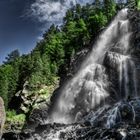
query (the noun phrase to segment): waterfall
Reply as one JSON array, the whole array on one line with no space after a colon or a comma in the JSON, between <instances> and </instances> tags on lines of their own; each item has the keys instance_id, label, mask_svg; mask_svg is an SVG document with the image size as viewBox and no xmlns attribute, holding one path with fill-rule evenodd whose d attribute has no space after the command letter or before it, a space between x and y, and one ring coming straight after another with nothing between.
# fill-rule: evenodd
<instances>
[{"instance_id":1,"label":"waterfall","mask_svg":"<svg viewBox=\"0 0 140 140\"><path fill-rule=\"evenodd\" d=\"M120 77L120 88L121 98L125 98L126 99L130 97L130 96L132 97L136 97L138 96L137 89L136 71L136 67L132 59L130 58L132 57L124 57L126 58L122 60L120 64L120 73L119 71Z\"/></svg>"},{"instance_id":2,"label":"waterfall","mask_svg":"<svg viewBox=\"0 0 140 140\"><path fill-rule=\"evenodd\" d=\"M140 134L139 130L140 126L140 102L139 91L140 89L138 85L140 84L139 74L140 66L139 56L135 47L132 47L130 42L132 33L135 31L131 27L130 20L129 22L127 15L127 9L124 9L119 12L111 23L100 35L94 45L90 53L86 58L86 59L81 65L78 72L68 81L60 88L56 91L57 93L52 95L52 103L47 111L47 120L45 123L46 118L44 118L41 124L35 121L35 126L32 125L32 121L37 120L37 121L46 114L46 111L39 114L39 119L36 113L31 120L31 126L35 127L34 129L19 135L18 139L33 140L35 139L60 140L76 139L75 140L91 139L95 140L98 139L102 140L115 139L123 140L128 139L136 140L140 139ZM135 37L132 43L136 41ZM15 135L12 136L15 138Z\"/></svg>"},{"instance_id":3,"label":"waterfall","mask_svg":"<svg viewBox=\"0 0 140 140\"><path fill-rule=\"evenodd\" d=\"M115 67L118 70L119 76L120 95L116 95L120 98L127 98L130 94L130 88L134 88L136 96L137 87L135 81L136 72L133 68L135 64L133 62L130 57L128 53L130 47L129 45L129 41L131 34L129 27L129 21L127 17L127 9L123 9L117 14L115 18L105 31L101 34L94 45L92 50L90 54L87 58L82 64L79 70L75 75L63 88L60 95L54 104L54 108L49 117L50 117L49 122L64 123L71 123L79 120L85 114L91 110L93 110L108 104L108 100L110 97L109 87L110 85L108 76L106 72L106 68L103 63L106 61L110 61L111 65ZM129 70L133 71L130 76ZM132 82L133 87L129 87ZM116 112L117 108L116 109L112 112Z\"/></svg>"},{"instance_id":4,"label":"waterfall","mask_svg":"<svg viewBox=\"0 0 140 140\"><path fill-rule=\"evenodd\" d=\"M118 105L110 111L107 119L106 126L108 128L110 128L115 125L117 121L120 122L121 120L121 115L119 109L119 105Z\"/></svg>"}]
</instances>

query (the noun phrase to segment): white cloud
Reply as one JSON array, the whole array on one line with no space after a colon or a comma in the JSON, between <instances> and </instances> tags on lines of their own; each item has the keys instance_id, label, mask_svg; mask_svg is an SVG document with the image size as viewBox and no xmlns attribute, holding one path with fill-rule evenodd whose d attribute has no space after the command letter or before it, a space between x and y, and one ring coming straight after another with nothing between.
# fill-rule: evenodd
<instances>
[{"instance_id":1,"label":"white cloud","mask_svg":"<svg viewBox=\"0 0 140 140\"><path fill-rule=\"evenodd\" d=\"M31 16L35 18L40 22L42 22L48 25L48 24L52 24L53 23L58 24L62 23L63 18L65 15L66 11L74 5L76 5L76 3L80 3L81 5L85 5L86 3L90 3L94 0L35 0L35 1L31 6Z\"/></svg>"}]
</instances>

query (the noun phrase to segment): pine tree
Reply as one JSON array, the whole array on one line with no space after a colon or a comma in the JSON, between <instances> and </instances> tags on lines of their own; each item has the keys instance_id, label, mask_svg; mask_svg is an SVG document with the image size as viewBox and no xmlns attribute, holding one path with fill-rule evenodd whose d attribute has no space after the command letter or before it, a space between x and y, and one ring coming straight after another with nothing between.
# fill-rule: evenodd
<instances>
[{"instance_id":1,"label":"pine tree","mask_svg":"<svg viewBox=\"0 0 140 140\"><path fill-rule=\"evenodd\" d=\"M127 2L128 8L132 8L136 7L136 1L134 0L128 0Z\"/></svg>"},{"instance_id":2,"label":"pine tree","mask_svg":"<svg viewBox=\"0 0 140 140\"><path fill-rule=\"evenodd\" d=\"M105 14L107 17L109 21L110 21L113 16L115 15L116 11L116 4L114 0L104 0L104 10Z\"/></svg>"},{"instance_id":3,"label":"pine tree","mask_svg":"<svg viewBox=\"0 0 140 140\"><path fill-rule=\"evenodd\" d=\"M8 53L8 55L5 59L7 60L2 63L6 64L10 64L16 60L16 59L20 57L20 52L17 50L12 51L9 55Z\"/></svg>"},{"instance_id":4,"label":"pine tree","mask_svg":"<svg viewBox=\"0 0 140 140\"><path fill-rule=\"evenodd\" d=\"M118 8L120 9L124 8L125 4L124 0L118 0L117 3Z\"/></svg>"},{"instance_id":5,"label":"pine tree","mask_svg":"<svg viewBox=\"0 0 140 140\"><path fill-rule=\"evenodd\" d=\"M95 6L98 10L101 6L101 4L100 0L95 0Z\"/></svg>"}]
</instances>

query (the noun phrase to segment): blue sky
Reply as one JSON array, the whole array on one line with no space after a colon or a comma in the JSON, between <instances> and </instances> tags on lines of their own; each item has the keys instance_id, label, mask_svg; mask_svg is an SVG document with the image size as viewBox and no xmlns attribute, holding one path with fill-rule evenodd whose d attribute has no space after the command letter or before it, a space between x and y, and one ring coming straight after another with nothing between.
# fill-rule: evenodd
<instances>
[{"instance_id":1,"label":"blue sky","mask_svg":"<svg viewBox=\"0 0 140 140\"><path fill-rule=\"evenodd\" d=\"M23 16L26 11L26 7L27 8L30 6L31 2L32 1L28 2L30 0L0 0L0 63L3 61L7 54L11 52L13 50L18 48L21 53L26 53L30 51L35 45L36 40L37 42L37 38L41 33L41 32L38 28L40 23L35 21L28 17Z\"/></svg>"},{"instance_id":2,"label":"blue sky","mask_svg":"<svg viewBox=\"0 0 140 140\"><path fill-rule=\"evenodd\" d=\"M21 53L21 54L26 53L28 53L35 47L36 43L41 36L43 32L47 30L48 28L52 23L59 24L61 23L64 15L68 8L69 8L77 3L79 3L83 5L87 3L87 2L91 2L94 0L0 0L0 63L3 63L2 62L7 55L8 54L12 51L18 48Z\"/></svg>"}]
</instances>

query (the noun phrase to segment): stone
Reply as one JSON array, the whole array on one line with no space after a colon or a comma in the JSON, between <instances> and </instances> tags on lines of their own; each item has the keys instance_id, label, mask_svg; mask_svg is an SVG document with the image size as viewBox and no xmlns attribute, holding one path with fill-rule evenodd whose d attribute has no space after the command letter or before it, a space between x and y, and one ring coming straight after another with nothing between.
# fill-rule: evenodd
<instances>
[{"instance_id":1,"label":"stone","mask_svg":"<svg viewBox=\"0 0 140 140\"><path fill-rule=\"evenodd\" d=\"M0 139L3 133L3 130L6 118L5 107L4 106L4 102L2 98L0 96Z\"/></svg>"}]
</instances>

